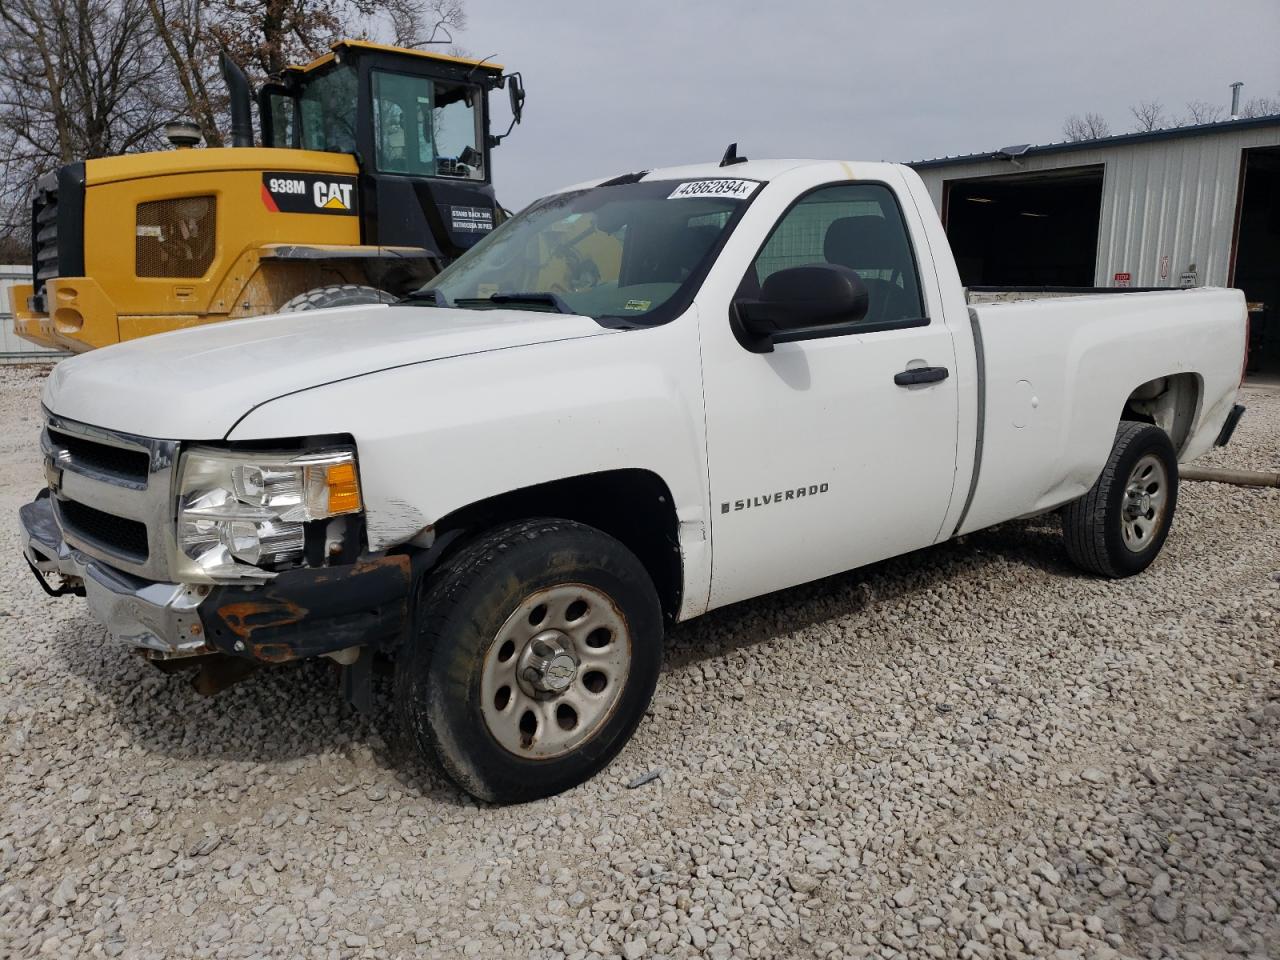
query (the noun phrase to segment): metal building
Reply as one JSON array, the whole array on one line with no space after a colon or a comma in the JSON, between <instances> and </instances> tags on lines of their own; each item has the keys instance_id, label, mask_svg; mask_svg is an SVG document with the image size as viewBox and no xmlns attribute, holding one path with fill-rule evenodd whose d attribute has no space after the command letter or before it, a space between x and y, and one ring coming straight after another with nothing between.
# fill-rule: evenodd
<instances>
[{"instance_id":1,"label":"metal building","mask_svg":"<svg viewBox=\"0 0 1280 960\"><path fill-rule=\"evenodd\" d=\"M943 219L965 284L1094 287L1236 286L1242 289L1250 303L1252 367L1280 373L1280 114L1044 146L1019 145L988 153L928 160L910 164L922 176Z\"/></svg>"}]
</instances>

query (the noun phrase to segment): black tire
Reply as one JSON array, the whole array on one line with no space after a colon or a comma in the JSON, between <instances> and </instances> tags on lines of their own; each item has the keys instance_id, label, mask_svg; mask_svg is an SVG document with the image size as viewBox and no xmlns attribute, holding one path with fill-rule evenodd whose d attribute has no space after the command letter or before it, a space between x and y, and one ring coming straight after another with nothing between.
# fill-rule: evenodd
<instances>
[{"instance_id":1,"label":"black tire","mask_svg":"<svg viewBox=\"0 0 1280 960\"><path fill-rule=\"evenodd\" d=\"M413 634L397 658L395 696L402 729L421 754L437 761L457 784L478 799L501 803L522 802L557 794L586 780L607 766L630 738L651 700L662 662L663 623L660 602L652 582L641 562L617 540L589 526L558 519L532 519L497 527L464 548L423 583ZM492 731L480 701L487 657L501 656L514 623L525 630L517 612L547 591L583 585L608 599L611 614L625 624L630 653L625 679L609 690L612 705L595 720L588 739L562 755L540 758L514 753ZM571 683L586 682L591 673L576 675Z\"/></svg>"},{"instance_id":2,"label":"black tire","mask_svg":"<svg viewBox=\"0 0 1280 960\"><path fill-rule=\"evenodd\" d=\"M319 287L293 297L279 308L280 313L369 304L388 304L396 302L400 298L386 291L365 285L344 284Z\"/></svg>"},{"instance_id":3,"label":"black tire","mask_svg":"<svg viewBox=\"0 0 1280 960\"><path fill-rule=\"evenodd\" d=\"M1158 427L1140 422L1124 421L1119 426L1111 452L1102 473L1088 493L1063 509L1063 532L1066 551L1073 562L1085 571L1109 578L1128 577L1145 570L1159 554L1171 528L1177 504L1178 466L1176 454L1168 435ZM1126 509L1132 501L1126 491L1132 480L1140 488L1149 481L1138 482L1133 475L1135 468L1148 457L1154 457L1164 468L1163 482L1150 481L1149 485L1160 488L1164 499L1162 510L1139 511L1140 503L1133 502L1131 518L1139 523L1142 539L1132 538L1133 547L1126 544ZM1151 520L1150 526L1143 526L1149 515Z\"/></svg>"}]
</instances>

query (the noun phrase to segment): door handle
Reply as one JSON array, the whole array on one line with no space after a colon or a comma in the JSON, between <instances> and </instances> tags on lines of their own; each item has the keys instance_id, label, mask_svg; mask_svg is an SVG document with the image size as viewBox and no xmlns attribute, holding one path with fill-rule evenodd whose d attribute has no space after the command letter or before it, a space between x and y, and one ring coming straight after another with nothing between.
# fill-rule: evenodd
<instances>
[{"instance_id":1,"label":"door handle","mask_svg":"<svg viewBox=\"0 0 1280 960\"><path fill-rule=\"evenodd\" d=\"M947 378L949 374L947 367L921 367L902 371L894 376L894 383L900 386L907 386L939 382Z\"/></svg>"}]
</instances>

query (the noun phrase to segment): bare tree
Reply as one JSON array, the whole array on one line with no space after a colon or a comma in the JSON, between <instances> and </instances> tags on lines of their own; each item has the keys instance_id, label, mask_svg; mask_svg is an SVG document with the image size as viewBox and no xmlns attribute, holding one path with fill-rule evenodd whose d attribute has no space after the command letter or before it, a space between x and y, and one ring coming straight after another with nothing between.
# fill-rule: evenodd
<instances>
[{"instance_id":1,"label":"bare tree","mask_svg":"<svg viewBox=\"0 0 1280 960\"><path fill-rule=\"evenodd\" d=\"M40 174L72 160L104 156L157 145L160 125L173 114L148 34L149 20L143 0L1 0L0 5L0 46L23 54L0 59L0 222L0 236L26 235L27 205L32 185Z\"/></svg>"},{"instance_id":2,"label":"bare tree","mask_svg":"<svg viewBox=\"0 0 1280 960\"><path fill-rule=\"evenodd\" d=\"M1223 107L1203 100L1194 100L1186 104L1186 115L1181 125L1193 125L1217 122L1223 118L1225 111Z\"/></svg>"},{"instance_id":3,"label":"bare tree","mask_svg":"<svg viewBox=\"0 0 1280 960\"><path fill-rule=\"evenodd\" d=\"M1070 142L1089 140L1110 136L1111 132L1108 122L1100 114L1090 112L1083 115L1073 114L1064 122L1062 131L1065 139Z\"/></svg>"},{"instance_id":4,"label":"bare tree","mask_svg":"<svg viewBox=\"0 0 1280 960\"><path fill-rule=\"evenodd\" d=\"M213 38L206 29L205 11L208 4L202 0L145 0L156 36L164 50L172 74L181 91L185 116L195 122L200 128L206 144L211 147L223 146L222 129L228 124L224 117L227 107L226 95L216 74L217 52Z\"/></svg>"},{"instance_id":5,"label":"bare tree","mask_svg":"<svg viewBox=\"0 0 1280 960\"><path fill-rule=\"evenodd\" d=\"M465 28L466 18L462 0L204 0L205 29L216 45L226 48L256 82L278 72L291 63L304 62L323 52L332 42L343 37L388 41L405 47L420 47L430 43L451 44L454 30Z\"/></svg>"},{"instance_id":6,"label":"bare tree","mask_svg":"<svg viewBox=\"0 0 1280 960\"><path fill-rule=\"evenodd\" d=\"M1239 116L1243 118L1249 118L1274 115L1280 114L1280 93L1275 97L1255 97L1247 101L1241 106Z\"/></svg>"},{"instance_id":7,"label":"bare tree","mask_svg":"<svg viewBox=\"0 0 1280 960\"><path fill-rule=\"evenodd\" d=\"M1170 122L1164 112L1163 105L1158 101L1142 101L1138 105L1130 107L1130 111L1137 122L1137 130L1146 132L1170 126Z\"/></svg>"}]
</instances>

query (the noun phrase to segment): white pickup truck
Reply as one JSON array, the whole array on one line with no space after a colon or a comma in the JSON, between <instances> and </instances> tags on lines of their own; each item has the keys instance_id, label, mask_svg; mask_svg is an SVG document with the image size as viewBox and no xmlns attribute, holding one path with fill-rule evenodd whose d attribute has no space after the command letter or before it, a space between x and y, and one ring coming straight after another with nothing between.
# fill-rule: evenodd
<instances>
[{"instance_id":1,"label":"white pickup truck","mask_svg":"<svg viewBox=\"0 0 1280 960\"><path fill-rule=\"evenodd\" d=\"M361 700L375 656L395 663L397 703L410 738L476 797L512 802L560 792L601 770L625 744L645 711L658 678L665 625L741 600L928 546L984 527L1061 508L1068 556L1106 578L1137 574L1157 557L1175 515L1179 464L1227 440L1243 408L1235 405L1246 339L1246 303L1238 290L1122 292L971 306L923 184L907 167L870 162L729 161L620 176L550 195L507 223L407 301L230 322L126 343L60 362L47 382L42 440L49 486L21 510L26 555L46 590L81 594L109 631L162 664L237 665L327 656L342 664L350 695Z\"/></svg>"}]
</instances>

